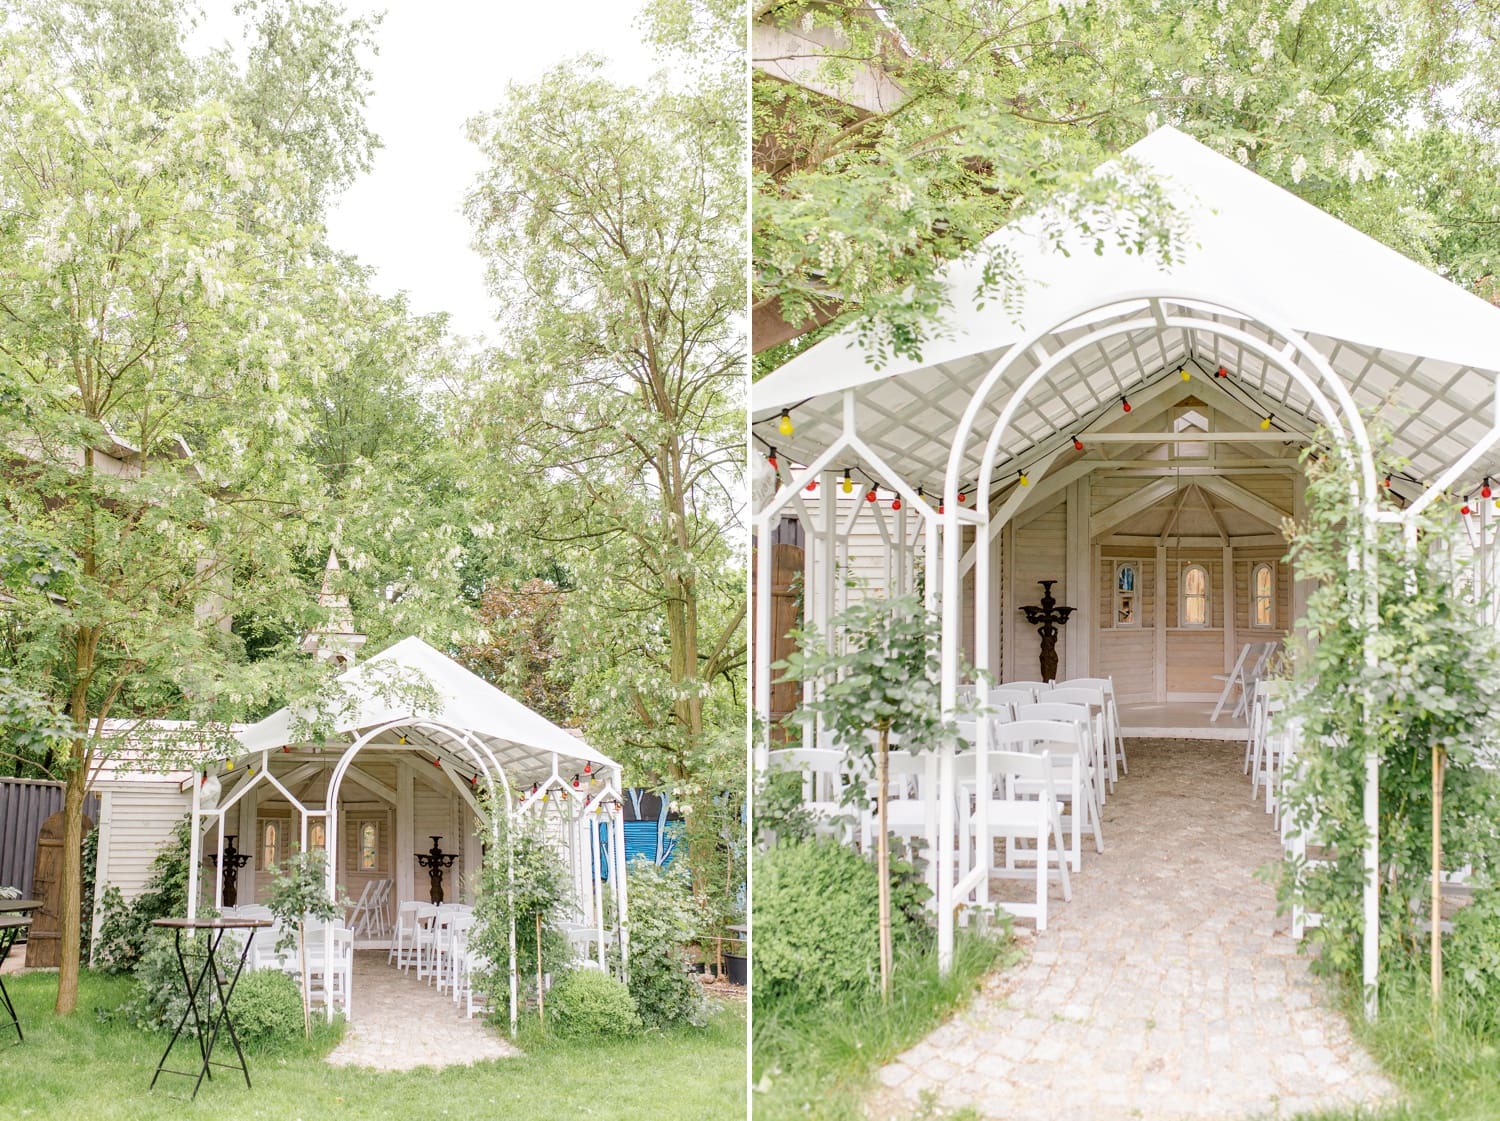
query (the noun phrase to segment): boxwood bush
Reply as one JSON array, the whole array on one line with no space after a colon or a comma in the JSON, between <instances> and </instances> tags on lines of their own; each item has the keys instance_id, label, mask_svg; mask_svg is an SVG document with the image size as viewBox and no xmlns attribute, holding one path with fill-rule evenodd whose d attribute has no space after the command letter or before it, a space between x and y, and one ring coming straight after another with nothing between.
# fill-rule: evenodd
<instances>
[{"instance_id":1,"label":"boxwood bush","mask_svg":"<svg viewBox=\"0 0 1500 1121\"><path fill-rule=\"evenodd\" d=\"M757 855L753 873L755 923L752 946L753 994L757 1006L815 1003L836 992L879 987L878 880L874 863L851 849L825 839L779 844ZM899 950L926 929L919 916L922 891L909 880L892 883L893 942Z\"/></svg>"},{"instance_id":2,"label":"boxwood bush","mask_svg":"<svg viewBox=\"0 0 1500 1121\"><path fill-rule=\"evenodd\" d=\"M303 1038L303 1014L300 990L296 981L287 974L275 969L267 969L242 974L230 1002L236 1032L243 1045L263 1049Z\"/></svg>"},{"instance_id":3,"label":"boxwood bush","mask_svg":"<svg viewBox=\"0 0 1500 1121\"><path fill-rule=\"evenodd\" d=\"M562 1037L580 1039L619 1037L637 1034L643 1026L635 1001L626 985L601 970L584 968L567 972L549 990L546 1000L547 1019L552 1031Z\"/></svg>"}]
</instances>

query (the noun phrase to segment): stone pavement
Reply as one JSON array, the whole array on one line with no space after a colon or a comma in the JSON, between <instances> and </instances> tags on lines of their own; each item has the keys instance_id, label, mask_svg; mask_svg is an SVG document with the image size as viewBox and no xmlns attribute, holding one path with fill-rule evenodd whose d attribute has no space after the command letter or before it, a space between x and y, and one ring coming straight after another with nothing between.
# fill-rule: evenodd
<instances>
[{"instance_id":1,"label":"stone pavement","mask_svg":"<svg viewBox=\"0 0 1500 1121\"><path fill-rule=\"evenodd\" d=\"M326 1058L330 1064L368 1067L383 1071L406 1070L421 1066L443 1067L512 1056L520 1053L500 1032L488 1026L479 1012L471 1021L447 993L439 994L435 986L416 980L414 968L404 973L386 964L386 950L362 950L355 953L352 993L354 1018L342 1041Z\"/></svg>"},{"instance_id":2,"label":"stone pavement","mask_svg":"<svg viewBox=\"0 0 1500 1121\"><path fill-rule=\"evenodd\" d=\"M1047 931L1035 937L1028 960L992 978L970 1006L880 1071L881 1087L869 1104L872 1117L906 1117L927 1091L945 1108L971 1107L985 1117L1015 1121L1172 1121L1189 1118L1291 1117L1300 1111L1388 1099L1397 1093L1352 1038L1343 1015L1331 1005L1276 912L1274 888L1253 873L1280 858L1275 830L1240 772L1243 745L1209 741L1131 740L1130 765L1103 812L1105 854L1097 855L1086 841L1083 870L1073 878L1073 900L1065 905L1054 883ZM1020 884L1005 880L1001 890L1014 893Z\"/></svg>"}]
</instances>

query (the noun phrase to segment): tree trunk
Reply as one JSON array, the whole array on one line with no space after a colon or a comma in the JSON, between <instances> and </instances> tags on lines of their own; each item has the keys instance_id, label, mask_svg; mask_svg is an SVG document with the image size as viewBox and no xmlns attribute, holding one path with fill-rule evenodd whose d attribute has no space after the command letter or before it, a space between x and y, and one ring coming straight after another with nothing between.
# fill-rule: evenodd
<instances>
[{"instance_id":1,"label":"tree trunk","mask_svg":"<svg viewBox=\"0 0 1500 1121\"><path fill-rule=\"evenodd\" d=\"M64 795L64 829L62 858L58 987L54 1010L57 1015L68 1015L76 1009L80 968L80 942L82 863L82 834L83 806L87 783L86 767L74 766L68 771Z\"/></svg>"},{"instance_id":2,"label":"tree trunk","mask_svg":"<svg viewBox=\"0 0 1500 1121\"><path fill-rule=\"evenodd\" d=\"M881 991L883 1000L889 1001L891 989L891 975L893 967L889 845L888 824L889 770L889 731L882 728L879 739L877 777L877 861L879 912L879 940Z\"/></svg>"},{"instance_id":3,"label":"tree trunk","mask_svg":"<svg viewBox=\"0 0 1500 1121\"><path fill-rule=\"evenodd\" d=\"M1430 928L1431 992L1432 1008L1435 1014L1441 1006L1442 962L1441 921L1442 917L1441 880L1443 857L1441 826L1441 815L1447 754L1443 748L1435 746L1432 757L1432 815Z\"/></svg>"}]
</instances>

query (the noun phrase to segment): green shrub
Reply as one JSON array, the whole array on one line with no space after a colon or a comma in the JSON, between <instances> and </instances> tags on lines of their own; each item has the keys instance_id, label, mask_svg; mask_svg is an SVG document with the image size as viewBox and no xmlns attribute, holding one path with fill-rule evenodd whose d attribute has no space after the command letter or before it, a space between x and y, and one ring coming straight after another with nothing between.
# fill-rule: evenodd
<instances>
[{"instance_id":1,"label":"green shrub","mask_svg":"<svg viewBox=\"0 0 1500 1121\"><path fill-rule=\"evenodd\" d=\"M1455 914L1453 935L1444 952L1445 996L1474 1028L1492 1038L1500 1037L1500 887L1491 886L1477 890L1471 902Z\"/></svg>"},{"instance_id":2,"label":"green shrub","mask_svg":"<svg viewBox=\"0 0 1500 1121\"><path fill-rule=\"evenodd\" d=\"M184 983L175 952L173 932L148 927L133 969L135 984L132 994L119 1008L119 1014L138 1027L149 1030L173 1029L187 1006ZM200 1003L200 1015L206 1015L207 1005ZM194 968L189 958L189 969Z\"/></svg>"},{"instance_id":3,"label":"green shrub","mask_svg":"<svg viewBox=\"0 0 1500 1121\"><path fill-rule=\"evenodd\" d=\"M684 867L663 869L647 858L638 857L630 862L628 875L630 951L629 989L645 1026L652 1029L685 1022L700 1026L707 1022L707 1002L684 953L686 944L693 938L698 918Z\"/></svg>"},{"instance_id":4,"label":"green shrub","mask_svg":"<svg viewBox=\"0 0 1500 1121\"><path fill-rule=\"evenodd\" d=\"M827 840L778 845L756 857L754 872L753 992L757 1006L816 1002L828 996L879 986L878 879L874 863L850 849ZM893 881L892 914L894 945L910 943L924 927L917 917L922 891L906 876Z\"/></svg>"},{"instance_id":5,"label":"green shrub","mask_svg":"<svg viewBox=\"0 0 1500 1121\"><path fill-rule=\"evenodd\" d=\"M121 973L134 971L146 952L151 921L160 918L185 916L191 819L184 817L175 825L172 838L162 846L152 861L149 879L144 889L133 901L126 903L115 885L107 885L102 895L99 941L94 953L94 964L106 972ZM200 904L199 918L208 912Z\"/></svg>"},{"instance_id":6,"label":"green shrub","mask_svg":"<svg viewBox=\"0 0 1500 1121\"><path fill-rule=\"evenodd\" d=\"M546 1002L547 1021L558 1036L581 1039L629 1036L638 1033L643 1026L635 1001L626 985L600 970L578 969L566 973L548 992Z\"/></svg>"},{"instance_id":7,"label":"green shrub","mask_svg":"<svg viewBox=\"0 0 1500 1121\"><path fill-rule=\"evenodd\" d=\"M239 1040L246 1046L265 1048L302 1038L304 1025L301 996L297 982L288 975L277 970L266 969L242 975L231 999L231 1013Z\"/></svg>"}]
</instances>

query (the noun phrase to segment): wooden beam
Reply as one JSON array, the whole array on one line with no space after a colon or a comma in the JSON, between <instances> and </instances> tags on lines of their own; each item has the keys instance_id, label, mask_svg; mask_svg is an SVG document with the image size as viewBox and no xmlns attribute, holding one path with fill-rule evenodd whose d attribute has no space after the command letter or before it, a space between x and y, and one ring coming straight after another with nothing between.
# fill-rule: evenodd
<instances>
[{"instance_id":1,"label":"wooden beam","mask_svg":"<svg viewBox=\"0 0 1500 1121\"><path fill-rule=\"evenodd\" d=\"M1091 528L1095 537L1101 536L1128 519L1145 510L1177 491L1175 479L1166 479L1148 485L1099 512L1094 514Z\"/></svg>"},{"instance_id":2,"label":"wooden beam","mask_svg":"<svg viewBox=\"0 0 1500 1121\"><path fill-rule=\"evenodd\" d=\"M1205 476L1197 479L1197 484L1217 496L1223 498L1241 510L1252 515L1274 529L1280 529L1283 520L1290 516L1290 512L1280 508L1227 478L1214 476Z\"/></svg>"},{"instance_id":3,"label":"wooden beam","mask_svg":"<svg viewBox=\"0 0 1500 1121\"><path fill-rule=\"evenodd\" d=\"M1162 444L1193 443L1242 444L1306 444L1312 442L1299 434L1272 429L1268 431L1142 432L1104 431L1089 433L1084 440L1085 444Z\"/></svg>"},{"instance_id":4,"label":"wooden beam","mask_svg":"<svg viewBox=\"0 0 1500 1121\"><path fill-rule=\"evenodd\" d=\"M369 774L357 765L351 764L347 771L361 786L393 805L397 802L397 794L394 789Z\"/></svg>"}]
</instances>

